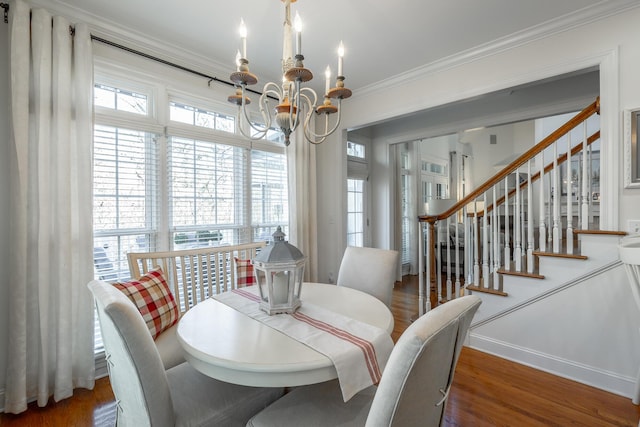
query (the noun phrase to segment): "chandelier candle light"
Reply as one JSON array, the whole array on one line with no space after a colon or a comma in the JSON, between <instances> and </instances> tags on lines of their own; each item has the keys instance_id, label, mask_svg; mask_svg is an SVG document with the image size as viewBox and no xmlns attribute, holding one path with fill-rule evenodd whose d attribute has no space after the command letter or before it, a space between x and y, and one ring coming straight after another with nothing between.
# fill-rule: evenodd
<instances>
[{"instance_id":1,"label":"chandelier candle light","mask_svg":"<svg viewBox=\"0 0 640 427\"><path fill-rule=\"evenodd\" d=\"M296 130L298 125L302 122L305 139L314 144L319 144L325 141L326 137L334 132L339 125L341 117L341 100L351 97L352 91L344 87L343 63L344 47L341 41L338 51L338 73L335 87L330 88L331 70L328 65L325 73L326 81L323 105L317 105L318 97L315 91L308 87L302 87L302 83L310 81L313 77L313 73L303 65L302 44L302 22L297 12L294 21L296 35L295 40L295 57L293 53L293 43L290 5L298 0L281 0L285 6L282 69L282 85L271 82L265 84L259 100L259 106L263 125L257 125L250 117L246 107L252 102L246 94L246 86L257 84L258 78L249 71L247 55L247 28L241 18L240 32L242 52L238 51L236 58L236 71L231 74L230 79L236 86L235 94L228 97L228 101L238 106L237 121L242 124L244 118L245 126L240 125L239 129L243 136L252 139L263 139L272 126L272 122L283 133L286 145L290 144L290 134ZM319 115L324 114L324 130L318 133L310 129L309 125L314 112ZM278 104L273 111L269 107L268 100L270 96L278 99ZM338 113L334 126L330 127L329 114ZM306 116L301 121L299 113L306 110ZM332 104L332 98L337 100L337 107Z\"/></svg>"}]
</instances>

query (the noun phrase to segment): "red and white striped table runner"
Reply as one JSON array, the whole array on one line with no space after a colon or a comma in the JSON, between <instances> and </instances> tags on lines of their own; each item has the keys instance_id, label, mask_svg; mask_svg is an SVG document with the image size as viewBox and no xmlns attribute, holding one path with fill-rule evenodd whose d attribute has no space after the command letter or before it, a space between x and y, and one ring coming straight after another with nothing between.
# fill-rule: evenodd
<instances>
[{"instance_id":1,"label":"red and white striped table runner","mask_svg":"<svg viewBox=\"0 0 640 427\"><path fill-rule=\"evenodd\" d=\"M259 297L257 287L247 287L212 296L217 300L307 345L331 359L336 369L344 401L348 401L351 397L368 386L378 383L393 347L393 342L389 334L384 330L333 312L306 302L293 314L269 315L259 309Z\"/></svg>"}]
</instances>

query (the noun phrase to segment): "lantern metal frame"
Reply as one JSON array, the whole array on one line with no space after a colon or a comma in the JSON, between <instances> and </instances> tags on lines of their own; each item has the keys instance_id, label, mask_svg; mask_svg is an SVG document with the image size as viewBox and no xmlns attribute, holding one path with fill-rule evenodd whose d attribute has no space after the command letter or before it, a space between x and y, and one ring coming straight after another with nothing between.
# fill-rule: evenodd
<instances>
[{"instance_id":1,"label":"lantern metal frame","mask_svg":"<svg viewBox=\"0 0 640 427\"><path fill-rule=\"evenodd\" d=\"M299 249L284 240L285 235L280 226L273 234L273 242L261 250L253 260L254 273L260 296L259 308L270 315L284 313L293 314L301 305L300 296L301 292L306 258Z\"/></svg>"}]
</instances>

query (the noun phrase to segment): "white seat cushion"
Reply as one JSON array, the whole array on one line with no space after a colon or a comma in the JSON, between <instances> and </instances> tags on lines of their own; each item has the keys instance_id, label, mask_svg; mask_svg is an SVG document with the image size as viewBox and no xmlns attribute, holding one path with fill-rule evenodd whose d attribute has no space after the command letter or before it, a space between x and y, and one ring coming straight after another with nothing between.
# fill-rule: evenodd
<instances>
[{"instance_id":1,"label":"white seat cushion","mask_svg":"<svg viewBox=\"0 0 640 427\"><path fill-rule=\"evenodd\" d=\"M210 378L197 371L187 363L183 363L166 371L167 379L173 402L174 411L176 415L176 426L211 426L238 427L245 426L248 419L283 395L283 388L268 388L243 386L227 383Z\"/></svg>"},{"instance_id":2,"label":"white seat cushion","mask_svg":"<svg viewBox=\"0 0 640 427\"><path fill-rule=\"evenodd\" d=\"M364 426L377 388L372 386L361 391L345 403L337 379L319 384L297 387L293 393L288 393L254 417L249 420L246 427L302 426L313 427Z\"/></svg>"},{"instance_id":3,"label":"white seat cushion","mask_svg":"<svg viewBox=\"0 0 640 427\"><path fill-rule=\"evenodd\" d=\"M182 348L177 339L176 332L178 326L176 323L158 336L154 342L155 344L165 369L166 370L185 362L184 353Z\"/></svg>"}]
</instances>

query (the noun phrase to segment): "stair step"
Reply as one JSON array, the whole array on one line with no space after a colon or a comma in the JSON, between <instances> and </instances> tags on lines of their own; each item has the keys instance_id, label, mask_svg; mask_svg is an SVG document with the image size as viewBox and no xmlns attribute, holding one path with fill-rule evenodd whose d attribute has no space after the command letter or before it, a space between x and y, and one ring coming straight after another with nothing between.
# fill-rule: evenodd
<instances>
[{"instance_id":1,"label":"stair step","mask_svg":"<svg viewBox=\"0 0 640 427\"><path fill-rule=\"evenodd\" d=\"M508 296L508 293L501 291L496 290L477 286L473 285L470 285L465 288L470 291L480 292L490 294L501 296Z\"/></svg>"},{"instance_id":2,"label":"stair step","mask_svg":"<svg viewBox=\"0 0 640 427\"><path fill-rule=\"evenodd\" d=\"M533 251L533 255L535 256L544 257L551 257L571 259L585 260L589 258L585 255L577 254L557 253L553 252L539 251Z\"/></svg>"},{"instance_id":3,"label":"stair step","mask_svg":"<svg viewBox=\"0 0 640 427\"><path fill-rule=\"evenodd\" d=\"M545 279L545 276L539 274L534 272L535 273L529 273L525 271L519 271L511 270L499 269L497 273L507 275L513 276L524 277L536 279Z\"/></svg>"},{"instance_id":4,"label":"stair step","mask_svg":"<svg viewBox=\"0 0 640 427\"><path fill-rule=\"evenodd\" d=\"M626 236L628 233L624 231L601 230L593 230L588 229L584 230L574 230L573 233L576 234L601 235Z\"/></svg>"}]
</instances>

